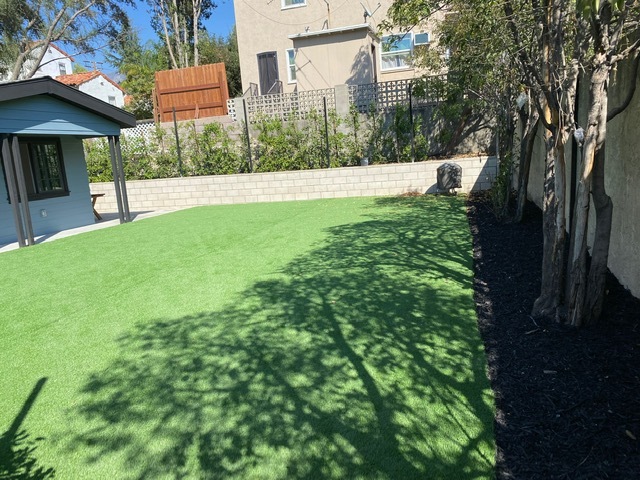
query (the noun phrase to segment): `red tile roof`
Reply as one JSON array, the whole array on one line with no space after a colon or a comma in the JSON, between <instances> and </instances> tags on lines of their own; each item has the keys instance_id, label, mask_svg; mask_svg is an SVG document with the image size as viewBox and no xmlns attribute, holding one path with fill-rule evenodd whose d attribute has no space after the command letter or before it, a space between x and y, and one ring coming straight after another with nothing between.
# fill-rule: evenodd
<instances>
[{"instance_id":1,"label":"red tile roof","mask_svg":"<svg viewBox=\"0 0 640 480\"><path fill-rule=\"evenodd\" d=\"M71 86L77 86L88 81L93 79L100 75L100 73L96 71L87 72L72 74L61 75L55 78L56 80L64 84Z\"/></svg>"},{"instance_id":2,"label":"red tile roof","mask_svg":"<svg viewBox=\"0 0 640 480\"><path fill-rule=\"evenodd\" d=\"M56 77L55 80L67 85L75 87L94 79L98 77L102 77L103 78L119 89L124 92L124 90L119 85L104 74L98 71L93 71L87 72L73 74L61 75Z\"/></svg>"}]
</instances>

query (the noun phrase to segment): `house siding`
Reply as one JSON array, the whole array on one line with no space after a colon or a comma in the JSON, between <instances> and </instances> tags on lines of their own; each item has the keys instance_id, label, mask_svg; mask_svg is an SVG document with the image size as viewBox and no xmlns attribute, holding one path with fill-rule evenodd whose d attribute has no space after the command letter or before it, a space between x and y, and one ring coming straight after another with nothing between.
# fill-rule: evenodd
<instances>
[{"instance_id":1,"label":"house siding","mask_svg":"<svg viewBox=\"0 0 640 480\"><path fill-rule=\"evenodd\" d=\"M63 63L67 74L72 73L73 65L71 58L65 55L53 46L49 46L42 59L38 68L34 74L33 78L46 76L50 76L54 78L61 75L59 63ZM30 58L25 61L18 77L20 79L24 79L35 63L35 58ZM6 72L0 76L0 81L5 81L9 80L10 72ZM41 49L33 52L32 57L37 57Z\"/></svg>"},{"instance_id":2,"label":"house siding","mask_svg":"<svg viewBox=\"0 0 640 480\"><path fill-rule=\"evenodd\" d=\"M88 176L84 155L82 141L73 137L60 137L68 186L70 192L68 196L33 201L29 202L33 225L34 235L38 236L94 223L93 212L91 204ZM8 201L8 194L4 178L0 183L0 244L12 243L16 241L15 225L11 206ZM46 210L46 218L41 215L41 210Z\"/></svg>"},{"instance_id":3,"label":"house siding","mask_svg":"<svg viewBox=\"0 0 640 480\"><path fill-rule=\"evenodd\" d=\"M295 91L296 84L287 82L287 63L286 50L294 47L294 42L288 36L369 23L373 31L377 31L380 22L386 19L387 12L394 0L363 0L363 4L374 15L364 18L364 9L360 2L346 1L337 5L308 0L306 6L283 9L281 0L260 3L241 0L234 0L243 91L247 91L250 83L259 84L257 53L275 51L277 55L279 78L283 83L283 92L288 93ZM353 56L343 55L342 45L336 42L332 35L326 35L325 40L333 49L327 55L337 71L347 71L358 66ZM380 66L380 46L377 39L370 39L377 46L375 58L378 82L412 78L422 73L412 68L383 72ZM314 65L302 54L296 61L297 69L308 71L315 68L318 78L325 73L326 68ZM433 35L436 24L444 18L445 12L438 12L424 25L417 26L413 32L425 31ZM337 80L336 84L348 83L349 76ZM327 85L317 86L315 88L333 87L328 80ZM306 87L299 83L298 90L302 90Z\"/></svg>"},{"instance_id":4,"label":"house siding","mask_svg":"<svg viewBox=\"0 0 640 480\"><path fill-rule=\"evenodd\" d=\"M71 59L52 46L50 46L45 53L39 67L34 76L35 77L50 76L54 78L65 73L69 74L73 72L73 67ZM60 64L64 64L64 72L61 72L60 68Z\"/></svg>"},{"instance_id":5,"label":"house siding","mask_svg":"<svg viewBox=\"0 0 640 480\"><path fill-rule=\"evenodd\" d=\"M103 77L99 76L84 83L79 86L79 90L103 101L109 104L109 96L113 96L115 99L115 106L122 108L124 105L124 92Z\"/></svg>"},{"instance_id":6,"label":"house siding","mask_svg":"<svg viewBox=\"0 0 640 480\"><path fill-rule=\"evenodd\" d=\"M293 39L293 46L296 50L297 82L301 91L331 88L339 84L365 84L374 82L374 70L373 61L376 61L371 54L371 44L373 40L368 30L362 29L355 31L333 34L329 37L327 36ZM336 62L334 52L336 48L340 48L340 57L346 61Z\"/></svg>"},{"instance_id":7,"label":"house siding","mask_svg":"<svg viewBox=\"0 0 640 480\"><path fill-rule=\"evenodd\" d=\"M119 135L120 131L119 126L108 120L87 111L51 97L42 95L29 98L0 103L0 133L14 133L20 135L74 135L87 137L113 135Z\"/></svg>"}]
</instances>

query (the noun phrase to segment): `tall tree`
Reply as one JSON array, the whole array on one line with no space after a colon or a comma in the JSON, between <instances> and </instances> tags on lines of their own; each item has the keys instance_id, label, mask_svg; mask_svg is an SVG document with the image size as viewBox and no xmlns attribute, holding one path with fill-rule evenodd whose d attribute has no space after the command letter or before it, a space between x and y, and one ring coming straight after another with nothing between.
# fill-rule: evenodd
<instances>
[{"instance_id":1,"label":"tall tree","mask_svg":"<svg viewBox=\"0 0 640 480\"><path fill-rule=\"evenodd\" d=\"M225 67L229 91L231 98L241 96L242 90L239 59L236 30L235 26L226 38L208 34L207 32L201 32L200 43L200 56L202 64L217 63L224 63Z\"/></svg>"},{"instance_id":2,"label":"tall tree","mask_svg":"<svg viewBox=\"0 0 640 480\"><path fill-rule=\"evenodd\" d=\"M582 165L576 198L575 213L569 262L569 281L567 299L570 323L579 326L596 322L601 314L605 290L605 282L611 233L613 205L605 189L605 145L607 130L607 122L624 109L626 105L620 105L610 111L608 105L608 90L611 72L619 62L637 54L640 44L638 37L638 23L640 19L640 6L637 1L611 0L577 0L577 6L580 14L588 21L593 42L589 63L589 103L588 116L584 132L584 144L582 150ZM596 221L591 263L587 263L587 244L589 212L592 199L595 207ZM633 82L633 90L627 98L627 105L633 96L636 82Z\"/></svg>"},{"instance_id":3,"label":"tall tree","mask_svg":"<svg viewBox=\"0 0 640 480\"><path fill-rule=\"evenodd\" d=\"M533 0L529 1L505 0L503 4L505 16L514 45L523 46L516 52L520 67L530 88L537 93L537 108L544 128L545 152L545 173L543 207L543 264L541 293L534 303L532 316L552 316L560 320L564 314L564 283L566 279L565 249L566 245L566 167L565 148L575 127L574 116L578 73L588 44L585 40L585 28L576 15L571 0ZM530 37L524 37L520 27L523 21L530 23L533 18L534 29L529 32Z\"/></svg>"},{"instance_id":4,"label":"tall tree","mask_svg":"<svg viewBox=\"0 0 640 480\"><path fill-rule=\"evenodd\" d=\"M121 85L132 98L131 103L125 108L135 114L137 119L148 119L153 117L153 106L152 93L154 86L155 72L166 68L167 60L167 55L163 45L150 42L142 45L138 35L134 30L128 29L121 34L121 41L106 54L107 61L118 69L119 73L125 77Z\"/></svg>"},{"instance_id":5,"label":"tall tree","mask_svg":"<svg viewBox=\"0 0 640 480\"><path fill-rule=\"evenodd\" d=\"M103 46L115 40L123 27L128 25L128 19L122 8L122 4L132 4L132 0L3 0L0 4L0 32L2 39L0 46L0 69L4 69L8 81L32 77L39 67L51 42L62 42L66 45L71 45L78 52L90 51L98 46Z\"/></svg>"},{"instance_id":6,"label":"tall tree","mask_svg":"<svg viewBox=\"0 0 640 480\"><path fill-rule=\"evenodd\" d=\"M214 0L147 0L153 12L152 25L158 35L164 42L168 52L172 69L182 68L200 65L199 40L199 32L203 30L202 21L208 19L217 5Z\"/></svg>"},{"instance_id":7,"label":"tall tree","mask_svg":"<svg viewBox=\"0 0 640 480\"><path fill-rule=\"evenodd\" d=\"M438 72L447 67L450 73L446 89L450 99L488 117L496 119L497 145L501 161L500 188L495 196L497 213L504 217L509 215L512 170L514 164L518 166L520 184L526 182L538 120L538 115L532 101L521 101L533 97L516 60L519 46L514 44L504 18L502 3L498 1L429 0L423 1L394 2L389 11L391 21L383 26L389 30L409 30L439 12L447 12L445 19L437 28L437 43L426 49L415 51L414 63L432 72ZM534 24L531 18L528 23L523 21L519 26L525 39L532 37L524 32L533 30ZM513 142L518 116L522 120L521 142ZM518 210L520 219L525 198L518 198ZM444 56L444 52L452 52L451 56Z\"/></svg>"},{"instance_id":8,"label":"tall tree","mask_svg":"<svg viewBox=\"0 0 640 480\"><path fill-rule=\"evenodd\" d=\"M612 204L605 190L604 152L607 122L626 105L617 106L613 111L608 111L608 88L611 72L620 61L637 54L640 47L638 28L640 21L640 3L636 0L494 0L473 2L408 0L395 2L392 11L418 10L428 5L433 9L450 7L454 12L468 4L480 14L487 5L498 5L503 11L502 19L511 39L505 45L517 63L523 83L529 91L545 132L545 186L543 202L543 221L544 243L542 289L531 314L538 316L552 316L559 320L565 319L577 326L597 320L601 312L610 237ZM572 136L581 132L576 123L576 98L578 77L583 68L589 76L588 116L582 153L581 172L575 206L575 217L570 240L569 269L565 258L566 236L566 172L565 149ZM592 200L596 210L596 224L592 260L589 268L587 260L587 240L589 211ZM481 42L484 37L468 29L469 43ZM625 103L629 104L634 92L630 92ZM527 136L527 144L533 145L533 137ZM519 184L526 189L526 182L521 178ZM526 192L518 192L521 200Z\"/></svg>"}]
</instances>

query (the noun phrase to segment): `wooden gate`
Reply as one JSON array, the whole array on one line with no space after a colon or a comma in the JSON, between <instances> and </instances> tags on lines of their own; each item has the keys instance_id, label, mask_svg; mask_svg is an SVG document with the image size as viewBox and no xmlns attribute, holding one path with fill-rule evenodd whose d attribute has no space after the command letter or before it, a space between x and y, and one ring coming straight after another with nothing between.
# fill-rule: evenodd
<instances>
[{"instance_id":1,"label":"wooden gate","mask_svg":"<svg viewBox=\"0 0 640 480\"><path fill-rule=\"evenodd\" d=\"M208 117L227 115L227 101L229 97L225 66L223 62L201 66L155 72L154 105L154 117L157 122L166 122L173 121L173 112L175 108L176 120L189 120Z\"/></svg>"}]
</instances>

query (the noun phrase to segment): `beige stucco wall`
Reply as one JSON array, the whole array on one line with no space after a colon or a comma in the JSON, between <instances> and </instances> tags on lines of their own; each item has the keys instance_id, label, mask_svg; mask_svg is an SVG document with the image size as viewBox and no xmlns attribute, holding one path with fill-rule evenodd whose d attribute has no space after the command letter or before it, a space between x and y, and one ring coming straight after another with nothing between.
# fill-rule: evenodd
<instances>
[{"instance_id":1,"label":"beige stucco wall","mask_svg":"<svg viewBox=\"0 0 640 480\"><path fill-rule=\"evenodd\" d=\"M377 32L379 23L386 18L387 11L394 0L363 0L362 2L373 15L365 19L363 7L359 1L331 0L323 1L307 0L306 5L292 8L282 8L282 0L275 0L268 2L258 2L243 0L234 0L235 12L243 91L248 90L250 82L259 84L257 53L275 51L277 55L279 78L283 83L283 92L288 93L295 91L296 84L287 82L287 63L286 50L294 47L293 41L288 36L369 23L373 32ZM325 42L333 42L334 46L331 61L335 63L335 71L350 72L354 67L353 58L360 58L352 55L342 55L342 45L331 35L326 35ZM380 69L379 44L376 50L376 62L379 82L415 77L419 73L410 68L385 72ZM445 15L440 13L423 25L416 26L414 31L431 33L433 40L434 25ZM296 62L298 68L305 69L300 61L311 56L308 52L307 55L298 55ZM335 84L350 83L348 77L342 78L336 77ZM356 46L344 45L350 52ZM305 85L299 83L298 90L302 89ZM327 88L325 86L313 88ZM375 42L380 42L376 37Z\"/></svg>"},{"instance_id":2,"label":"beige stucco wall","mask_svg":"<svg viewBox=\"0 0 640 480\"><path fill-rule=\"evenodd\" d=\"M206 205L279 201L304 200L328 198L393 195L416 191L436 193L437 169L444 161L427 161L407 164L374 165L370 166L283 172L175 178L154 180L127 181L127 191L131 210L136 212ZM456 158L455 162L462 167L462 188L457 191L465 192L488 189L496 175L496 157L475 156L466 158ZM91 183L91 193L105 193L105 197L101 197L96 207L99 212L117 212L113 183Z\"/></svg>"},{"instance_id":3,"label":"beige stucco wall","mask_svg":"<svg viewBox=\"0 0 640 480\"><path fill-rule=\"evenodd\" d=\"M304 37L292 40L296 53L296 70L298 89L304 91L331 88L339 84L365 84L374 82L374 60L371 50L371 46L376 40L367 29L358 30L333 34L331 43L327 42L327 36Z\"/></svg>"},{"instance_id":4,"label":"beige stucco wall","mask_svg":"<svg viewBox=\"0 0 640 480\"><path fill-rule=\"evenodd\" d=\"M606 187L614 206L609 266L623 284L629 288L635 296L640 297L640 127L640 95L637 91L633 101L626 110L608 124L606 171ZM616 106L621 104L633 81L639 82L628 64L618 70L618 74L610 92L610 107ZM586 107L581 110L586 113Z\"/></svg>"},{"instance_id":5,"label":"beige stucco wall","mask_svg":"<svg viewBox=\"0 0 640 480\"><path fill-rule=\"evenodd\" d=\"M623 286L629 289L635 296L640 298L640 187L640 128L640 94L636 93L632 102L625 111L608 123L606 147L606 181L605 185L614 205L609 260L609 268ZM531 168L529 184L529 197L541 207L544 188L544 145L542 141L543 130L541 127ZM633 81L640 81L633 72L630 63L625 63L618 68L609 91L609 109L621 104ZM583 127L586 122L588 103L588 80L581 81L579 104L579 122ZM591 210L589 245L592 245L595 223L593 204ZM567 178L571 179L571 149L567 150ZM570 196L570 179L567 183L567 196ZM569 205L567 205L567 224L569 216Z\"/></svg>"}]
</instances>

